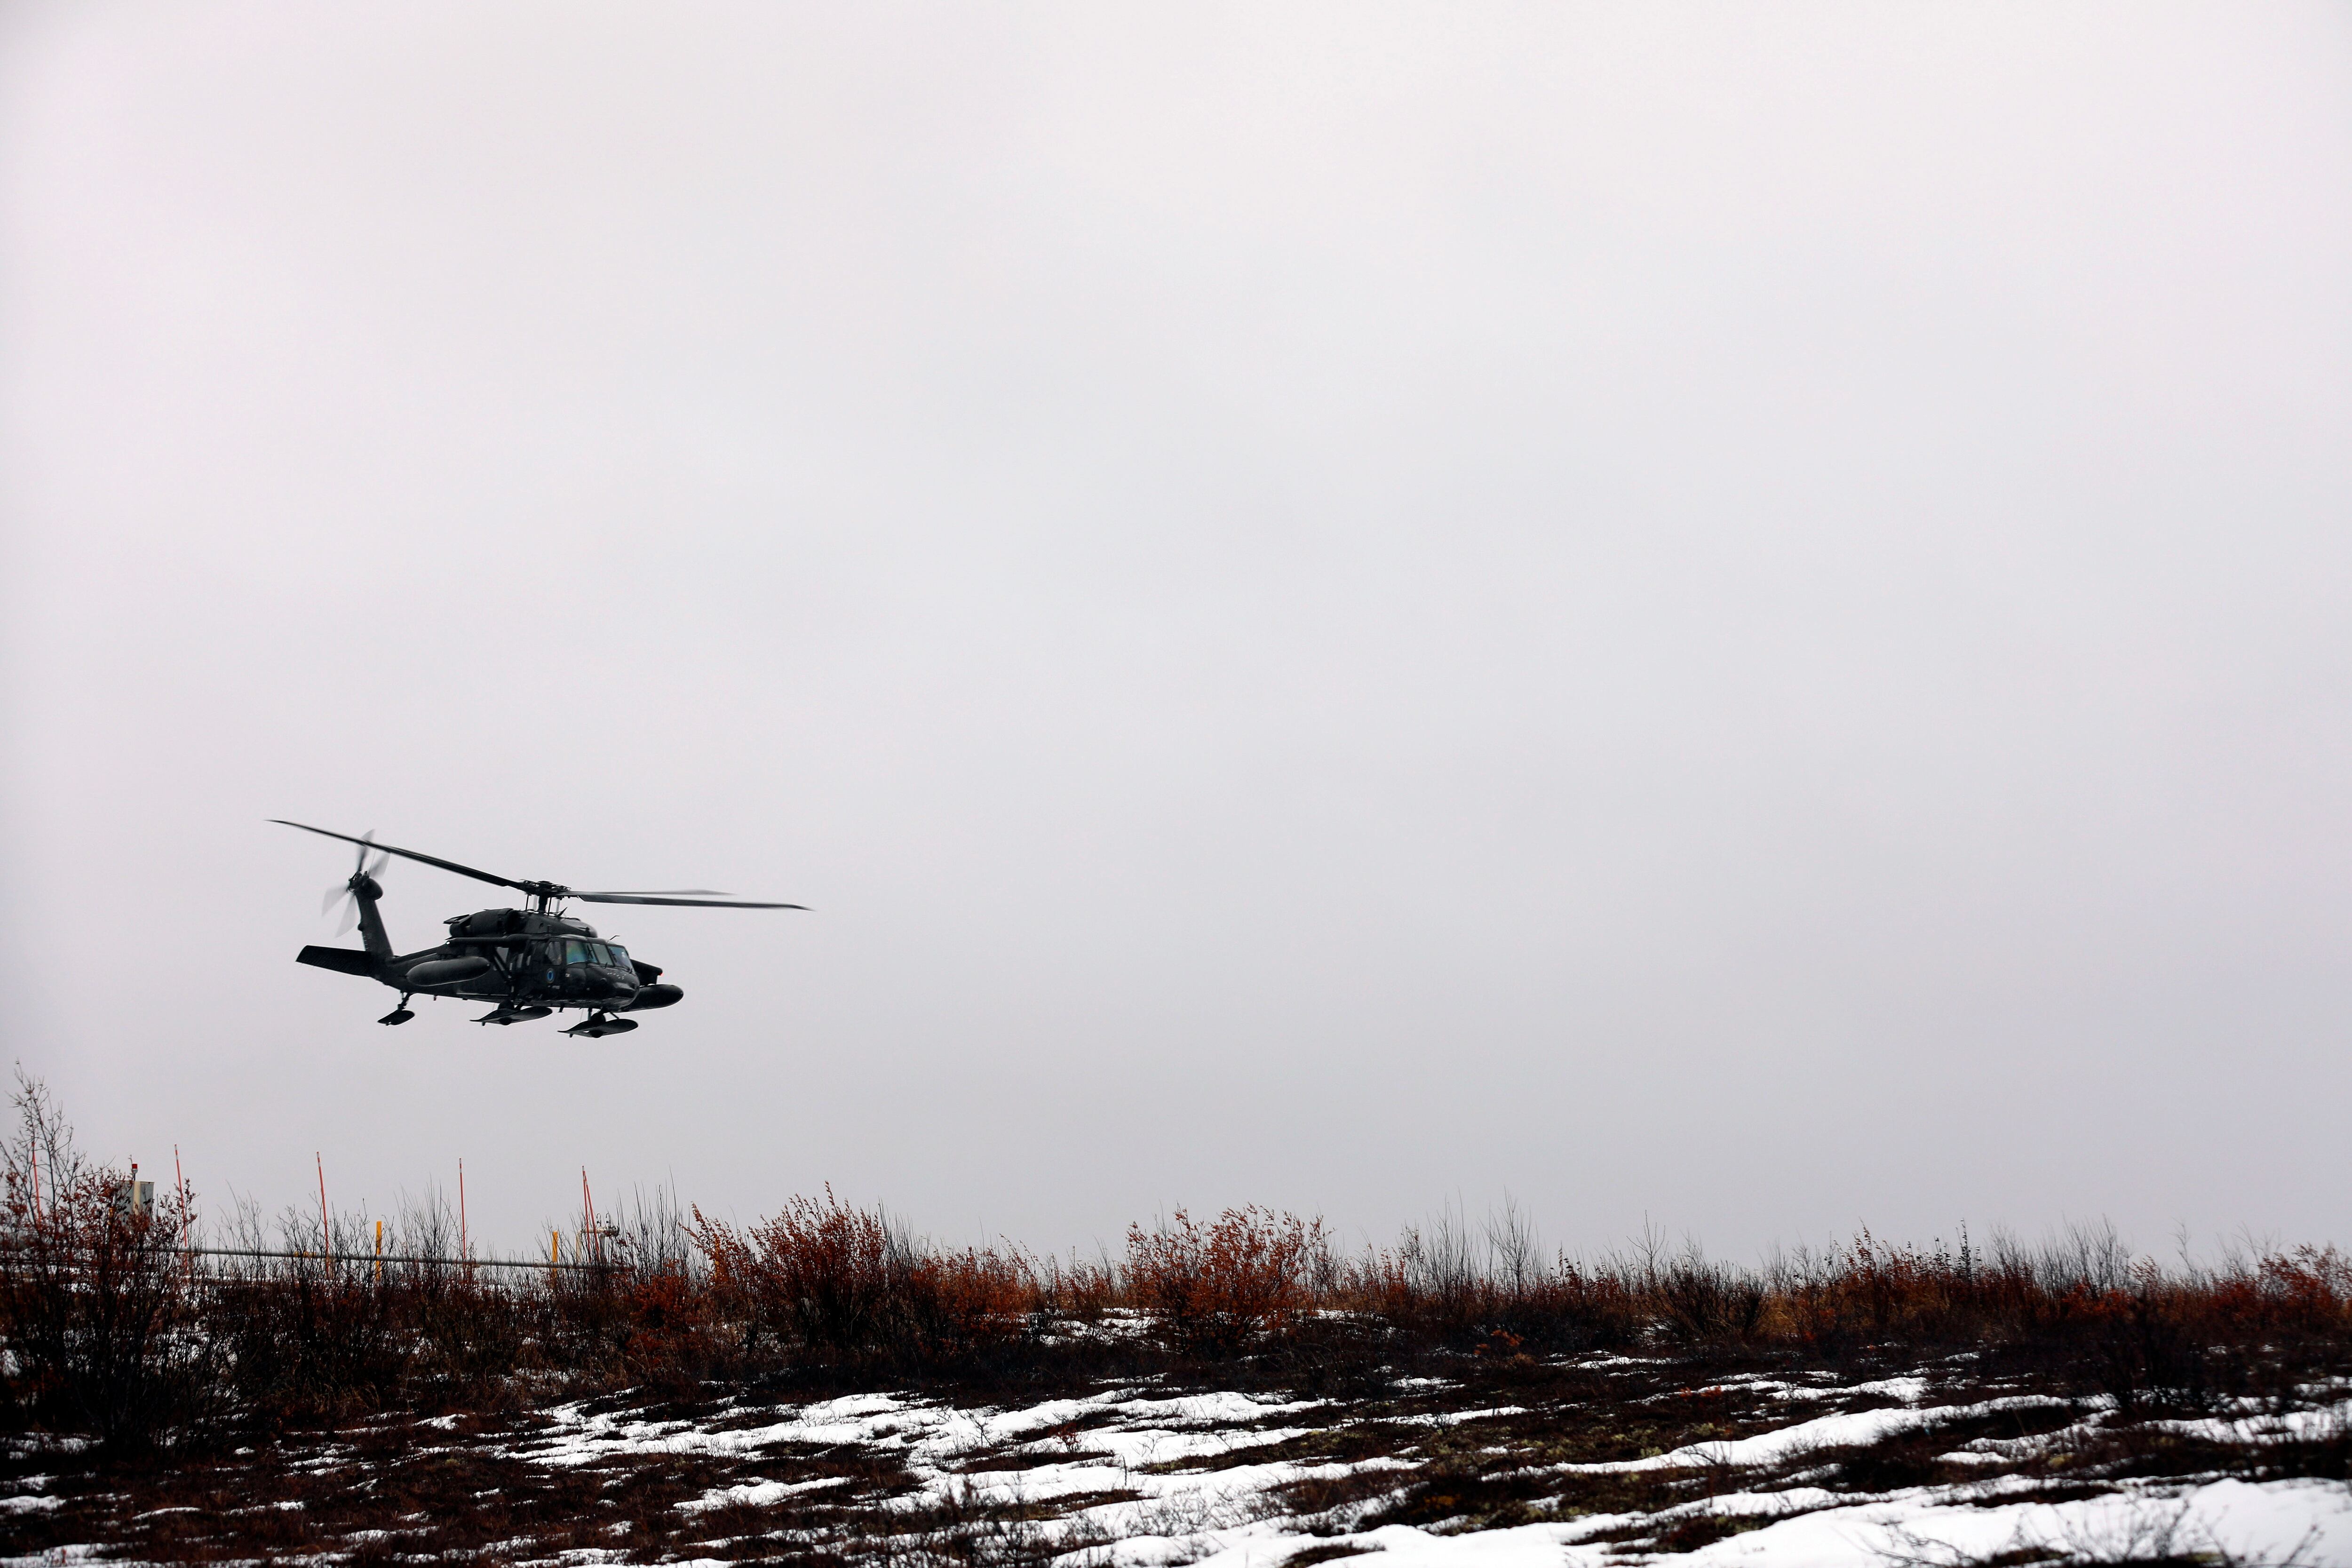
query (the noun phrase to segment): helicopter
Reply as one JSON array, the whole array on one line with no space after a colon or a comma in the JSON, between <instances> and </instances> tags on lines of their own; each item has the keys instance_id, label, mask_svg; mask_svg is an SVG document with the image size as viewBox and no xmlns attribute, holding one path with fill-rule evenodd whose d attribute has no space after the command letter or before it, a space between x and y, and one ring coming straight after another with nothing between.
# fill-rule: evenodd
<instances>
[{"instance_id":1,"label":"helicopter","mask_svg":"<svg viewBox=\"0 0 2352 1568\"><path fill-rule=\"evenodd\" d=\"M675 1005L684 995L678 985L660 982L661 967L643 962L560 910L564 901L752 909L805 909L798 904L735 900L710 895L714 889L581 892L553 882L512 879L409 849L282 819L269 821L360 846L349 879L328 890L326 909L345 901L365 945L361 951L308 944L296 957L300 963L377 981L400 992L400 1004L378 1024L397 1026L415 1016L408 1005L413 996L453 997L492 1005L475 1023L506 1025L543 1018L565 1009L585 1010L588 1018L562 1033L592 1038L632 1031L638 1021L620 1015ZM487 910L448 918L446 940L437 947L404 954L394 954L377 909L383 889L375 879L394 855L521 892L527 908Z\"/></svg>"}]
</instances>

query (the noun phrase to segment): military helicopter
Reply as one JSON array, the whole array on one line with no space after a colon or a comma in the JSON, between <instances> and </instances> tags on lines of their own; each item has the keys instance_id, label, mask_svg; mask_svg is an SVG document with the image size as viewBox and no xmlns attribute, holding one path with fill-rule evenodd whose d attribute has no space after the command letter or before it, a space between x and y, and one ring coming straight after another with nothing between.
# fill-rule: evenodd
<instances>
[{"instance_id":1,"label":"military helicopter","mask_svg":"<svg viewBox=\"0 0 2352 1568\"><path fill-rule=\"evenodd\" d=\"M309 945L297 955L299 963L377 981L400 992L400 1004L378 1023L397 1026L415 1016L407 1003L418 994L491 1003L491 1010L473 1022L503 1026L546 1017L563 1008L586 1010L588 1017L563 1033L594 1039L635 1029L637 1020L618 1015L675 1005L683 996L679 986L659 982L660 967L639 961L559 908L567 900L599 903L763 909L804 909L797 904L742 901L708 896L713 889L580 892L552 882L511 879L418 852L281 819L268 820L359 846L354 870L347 881L328 890L326 909L346 900L365 945L362 951ZM448 938L438 948L395 955L376 908L383 889L374 879L395 855L524 893L528 908L489 910L448 918Z\"/></svg>"}]
</instances>

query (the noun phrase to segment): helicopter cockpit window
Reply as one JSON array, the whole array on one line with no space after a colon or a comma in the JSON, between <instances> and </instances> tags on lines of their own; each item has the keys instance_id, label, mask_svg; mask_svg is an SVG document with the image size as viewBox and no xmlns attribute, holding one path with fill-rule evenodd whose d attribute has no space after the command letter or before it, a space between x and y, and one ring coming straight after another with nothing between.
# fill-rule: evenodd
<instances>
[{"instance_id":1,"label":"helicopter cockpit window","mask_svg":"<svg viewBox=\"0 0 2352 1568\"><path fill-rule=\"evenodd\" d=\"M583 964L591 962L588 944L579 941L570 941L565 945L565 963L570 964Z\"/></svg>"},{"instance_id":2,"label":"helicopter cockpit window","mask_svg":"<svg viewBox=\"0 0 2352 1568\"><path fill-rule=\"evenodd\" d=\"M628 969L633 965L625 948L614 943L610 948L615 968Z\"/></svg>"},{"instance_id":3,"label":"helicopter cockpit window","mask_svg":"<svg viewBox=\"0 0 2352 1568\"><path fill-rule=\"evenodd\" d=\"M590 946L593 962L600 966L612 967L614 961L605 944L593 942Z\"/></svg>"}]
</instances>

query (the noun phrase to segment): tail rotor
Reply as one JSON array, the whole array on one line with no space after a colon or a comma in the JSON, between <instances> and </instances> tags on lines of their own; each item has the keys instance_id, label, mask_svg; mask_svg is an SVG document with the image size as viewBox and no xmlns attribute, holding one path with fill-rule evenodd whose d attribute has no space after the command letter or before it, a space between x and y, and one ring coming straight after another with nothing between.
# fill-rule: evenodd
<instances>
[{"instance_id":1,"label":"tail rotor","mask_svg":"<svg viewBox=\"0 0 2352 1568\"><path fill-rule=\"evenodd\" d=\"M344 917L337 935L348 934L359 922L359 896L364 887L372 896L381 896L382 889L374 879L390 862L390 852L378 851L371 866L368 856L373 846L373 829L360 838L353 873L349 879L327 889L321 906L322 915L331 912L340 901L343 905Z\"/></svg>"}]
</instances>

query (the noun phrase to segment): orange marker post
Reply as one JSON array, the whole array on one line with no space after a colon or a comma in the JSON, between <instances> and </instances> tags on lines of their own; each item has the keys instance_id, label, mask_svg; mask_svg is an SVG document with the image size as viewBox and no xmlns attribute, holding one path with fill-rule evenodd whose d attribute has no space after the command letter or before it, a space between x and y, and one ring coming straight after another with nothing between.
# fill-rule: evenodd
<instances>
[{"instance_id":1,"label":"orange marker post","mask_svg":"<svg viewBox=\"0 0 2352 1568\"><path fill-rule=\"evenodd\" d=\"M184 1257L187 1277L193 1280L193 1251L190 1229L191 1222L186 1185L178 1148L174 1144L175 1182L182 1211L184 1237Z\"/></svg>"}]
</instances>

